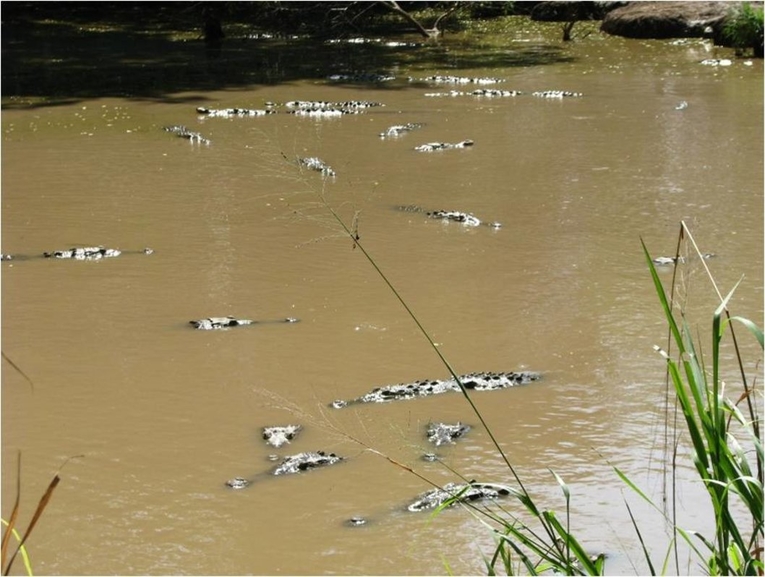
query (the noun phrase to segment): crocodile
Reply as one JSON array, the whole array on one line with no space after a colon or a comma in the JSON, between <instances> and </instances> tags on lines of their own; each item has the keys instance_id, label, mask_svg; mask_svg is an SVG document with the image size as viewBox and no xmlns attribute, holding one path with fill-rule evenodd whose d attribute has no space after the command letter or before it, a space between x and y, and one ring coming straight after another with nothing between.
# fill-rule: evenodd
<instances>
[{"instance_id":1,"label":"crocodile","mask_svg":"<svg viewBox=\"0 0 765 577\"><path fill-rule=\"evenodd\" d=\"M302 430L302 426L298 425L289 425L285 426L263 427L263 438L268 444L278 448L285 444L289 444Z\"/></svg>"},{"instance_id":2,"label":"crocodile","mask_svg":"<svg viewBox=\"0 0 765 577\"><path fill-rule=\"evenodd\" d=\"M113 258L125 254L134 254L139 253L149 255L154 253L153 249L147 247L139 251L123 251L119 249L111 248L106 248L103 246L85 246L83 247L75 247L67 249L48 251L42 253L41 257L45 258L78 260L83 261L97 261L106 258ZM28 260L35 257L29 255L21 254L13 254L3 253L0 257L0 261L19 261Z\"/></svg>"},{"instance_id":3,"label":"crocodile","mask_svg":"<svg viewBox=\"0 0 765 577\"><path fill-rule=\"evenodd\" d=\"M277 113L272 109L253 109L239 108L217 109L212 109L204 107L197 107L196 109L197 113L212 117L224 117L247 116L263 116Z\"/></svg>"},{"instance_id":4,"label":"crocodile","mask_svg":"<svg viewBox=\"0 0 765 577\"><path fill-rule=\"evenodd\" d=\"M679 257L663 257L657 257L652 259L652 263L659 265L667 265L674 264L678 263L678 262L682 264L686 262L686 258L681 256ZM701 255L704 260L717 256L713 253L705 253Z\"/></svg>"},{"instance_id":5,"label":"crocodile","mask_svg":"<svg viewBox=\"0 0 765 577\"><path fill-rule=\"evenodd\" d=\"M182 125L172 125L163 127L164 131L174 134L179 137L187 139L192 143L195 143L208 145L212 142L199 133L190 131L188 128Z\"/></svg>"},{"instance_id":6,"label":"crocodile","mask_svg":"<svg viewBox=\"0 0 765 577\"><path fill-rule=\"evenodd\" d=\"M474 227L482 225L495 229L501 228L502 224L498 222L483 222L472 214L459 211L449 211L443 210L427 211L415 205L401 206L395 207L399 210L407 212L424 213L427 217L444 221L451 221L460 223L466 226L470 226Z\"/></svg>"},{"instance_id":7,"label":"crocodile","mask_svg":"<svg viewBox=\"0 0 765 577\"><path fill-rule=\"evenodd\" d=\"M455 424L435 423L428 424L426 434L429 441L437 446L444 444L453 444L455 440L463 436L469 432L471 427L460 422Z\"/></svg>"},{"instance_id":8,"label":"crocodile","mask_svg":"<svg viewBox=\"0 0 765 577\"><path fill-rule=\"evenodd\" d=\"M394 81L396 78L395 76L383 73L358 73L356 74L333 74L328 76L327 79L334 82L353 82L378 83Z\"/></svg>"},{"instance_id":9,"label":"crocodile","mask_svg":"<svg viewBox=\"0 0 765 577\"><path fill-rule=\"evenodd\" d=\"M456 84L493 84L505 82L504 79L488 77L467 77L445 76L434 75L432 76L421 78L409 78L409 82L424 82L433 83Z\"/></svg>"},{"instance_id":10,"label":"crocodile","mask_svg":"<svg viewBox=\"0 0 765 577\"><path fill-rule=\"evenodd\" d=\"M422 152L430 152L435 151L470 147L474 145L474 141L469 139L456 143L451 143L433 142L420 145L414 148L415 151Z\"/></svg>"},{"instance_id":11,"label":"crocodile","mask_svg":"<svg viewBox=\"0 0 765 577\"><path fill-rule=\"evenodd\" d=\"M462 390L455 378L441 380L425 380L384 386L375 388L361 397L349 400L336 400L331 403L331 407L338 409L351 405L367 403L384 403L397 400L406 400L440 394L448 392L457 392ZM529 383L541 379L541 374L533 372L479 372L460 375L459 380L467 390L483 391L498 390Z\"/></svg>"},{"instance_id":12,"label":"crocodile","mask_svg":"<svg viewBox=\"0 0 765 577\"><path fill-rule=\"evenodd\" d=\"M298 158L298 164L308 169L320 172L325 176L335 177L336 173L333 169L320 159L316 157L307 157L305 158Z\"/></svg>"},{"instance_id":13,"label":"crocodile","mask_svg":"<svg viewBox=\"0 0 765 577\"><path fill-rule=\"evenodd\" d=\"M420 123L409 123L402 125L396 125L388 127L385 131L379 133L380 138L397 137L422 127L424 125Z\"/></svg>"},{"instance_id":14,"label":"crocodile","mask_svg":"<svg viewBox=\"0 0 765 577\"><path fill-rule=\"evenodd\" d=\"M558 99L574 97L573 98L581 97L584 95L581 93L568 91L554 90L548 90L546 91L541 91L533 92L532 96L543 98L553 98Z\"/></svg>"},{"instance_id":15,"label":"crocodile","mask_svg":"<svg viewBox=\"0 0 765 577\"><path fill-rule=\"evenodd\" d=\"M247 319L241 319L230 316L224 317L210 317L202 319L189 321L189 324L193 325L195 329L202 330L221 330L239 326L243 326L255 324L294 323L299 322L299 319L291 317L277 320L258 321Z\"/></svg>"},{"instance_id":16,"label":"crocodile","mask_svg":"<svg viewBox=\"0 0 765 577\"><path fill-rule=\"evenodd\" d=\"M333 453L327 453L323 451L316 451L314 452L305 452L283 458L282 462L269 474L276 476L291 474L296 474L316 468L328 466L336 464L346 459ZM243 489L254 483L257 477L248 479L243 477L236 477L226 481L225 485L233 489Z\"/></svg>"},{"instance_id":17,"label":"crocodile","mask_svg":"<svg viewBox=\"0 0 765 577\"><path fill-rule=\"evenodd\" d=\"M424 96L429 97L451 97L468 96L491 97L514 97L524 94L520 91L512 90L478 89L470 92L458 91L454 90L447 92L425 93Z\"/></svg>"},{"instance_id":18,"label":"crocodile","mask_svg":"<svg viewBox=\"0 0 765 577\"><path fill-rule=\"evenodd\" d=\"M466 503L486 499L494 500L502 496L511 495L511 489L505 485L490 483L480 483L473 481L467 483L448 483L441 488L434 488L422 494L406 508L411 512L418 512L439 507L451 501L450 506L460 503Z\"/></svg>"}]
</instances>

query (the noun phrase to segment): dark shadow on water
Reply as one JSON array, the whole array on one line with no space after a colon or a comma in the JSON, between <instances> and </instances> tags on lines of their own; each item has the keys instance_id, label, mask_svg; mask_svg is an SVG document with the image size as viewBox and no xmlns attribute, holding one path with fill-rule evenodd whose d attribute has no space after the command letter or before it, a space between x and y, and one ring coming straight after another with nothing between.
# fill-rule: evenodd
<instances>
[{"instance_id":1,"label":"dark shadow on water","mask_svg":"<svg viewBox=\"0 0 765 577\"><path fill-rule=\"evenodd\" d=\"M78 2L67 12L64 7L54 14L29 9L30 3L17 3L28 8L14 12L14 3L3 2L2 8L2 96L4 109L62 105L99 97L116 97L167 102L201 101L203 97L187 93L239 88L254 91L260 86L309 80L327 84L329 74L360 72L386 72L395 66L426 70L438 69L441 74L461 75L459 70L546 65L572 60L560 45L525 45L521 48L511 48L510 38L505 48L472 46L448 38L436 44L428 44L418 37L394 38L414 45L391 48L380 44L329 43L305 38L285 39L263 39L247 32L253 25L229 23L229 34L219 46L205 45L200 28L193 21L147 22L123 17L117 22L94 18L93 9L81 15L76 9ZM375 84L346 82L337 84L356 90L368 88L400 90L415 86L404 77L392 82Z\"/></svg>"}]
</instances>

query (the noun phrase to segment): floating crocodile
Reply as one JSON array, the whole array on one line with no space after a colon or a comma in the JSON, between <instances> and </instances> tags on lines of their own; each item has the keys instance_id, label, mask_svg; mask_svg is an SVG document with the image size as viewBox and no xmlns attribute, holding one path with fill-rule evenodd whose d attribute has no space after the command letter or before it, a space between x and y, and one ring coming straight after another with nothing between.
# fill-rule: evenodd
<instances>
[{"instance_id":1,"label":"floating crocodile","mask_svg":"<svg viewBox=\"0 0 765 577\"><path fill-rule=\"evenodd\" d=\"M420 152L430 152L435 151L470 147L474 145L474 141L469 139L456 143L448 143L436 142L428 143L415 147L414 150Z\"/></svg>"},{"instance_id":2,"label":"floating crocodile","mask_svg":"<svg viewBox=\"0 0 765 577\"><path fill-rule=\"evenodd\" d=\"M336 173L333 169L320 159L316 157L308 157L306 158L298 158L298 164L308 169L320 172L325 176L335 177Z\"/></svg>"},{"instance_id":3,"label":"floating crocodile","mask_svg":"<svg viewBox=\"0 0 765 577\"><path fill-rule=\"evenodd\" d=\"M300 116L306 116L323 118L324 117L339 117L345 115L353 115L362 113L362 109L347 109L325 108L301 108L288 111L289 114Z\"/></svg>"},{"instance_id":4,"label":"floating crocodile","mask_svg":"<svg viewBox=\"0 0 765 577\"><path fill-rule=\"evenodd\" d=\"M405 400L435 395L450 392L457 392L461 390L458 383L454 378L443 380L426 380L385 386L376 388L363 396L350 400L336 400L329 405L337 409L345 407L349 405L367 403L384 403L397 400ZM482 391L498 390L529 383L541 379L541 374L533 372L480 372L462 375L458 378L465 388L469 390Z\"/></svg>"},{"instance_id":5,"label":"floating crocodile","mask_svg":"<svg viewBox=\"0 0 765 577\"><path fill-rule=\"evenodd\" d=\"M651 260L653 263L659 265L666 265L678 263L686 263L686 258L681 256L679 257L661 257L657 257ZM716 255L712 253L706 253L701 255L704 260L715 257Z\"/></svg>"},{"instance_id":6,"label":"floating crocodile","mask_svg":"<svg viewBox=\"0 0 765 577\"><path fill-rule=\"evenodd\" d=\"M510 495L511 489L504 485L491 483L478 483L474 481L468 483L448 483L441 488L434 488L422 494L406 508L411 512L418 512L442 506L448 501L454 500L449 506L459 503L464 503L487 499L494 500L502 496Z\"/></svg>"},{"instance_id":7,"label":"floating crocodile","mask_svg":"<svg viewBox=\"0 0 765 577\"><path fill-rule=\"evenodd\" d=\"M399 210L407 212L424 213L427 217L440 220L458 222L466 226L472 226L474 227L482 225L488 226L494 229L502 228L502 224L498 222L483 222L472 214L459 211L447 211L443 210L427 211L415 205L395 207Z\"/></svg>"},{"instance_id":8,"label":"floating crocodile","mask_svg":"<svg viewBox=\"0 0 765 577\"><path fill-rule=\"evenodd\" d=\"M409 78L409 82L423 82L434 83L457 84L493 84L505 82L504 79L488 77L468 77L442 76L436 75L423 78Z\"/></svg>"},{"instance_id":9,"label":"floating crocodile","mask_svg":"<svg viewBox=\"0 0 765 577\"><path fill-rule=\"evenodd\" d=\"M182 125L163 126L164 131L174 134L179 137L187 139L192 143L196 143L208 145L212 142L199 133L190 131L188 128Z\"/></svg>"},{"instance_id":10,"label":"floating crocodile","mask_svg":"<svg viewBox=\"0 0 765 577\"><path fill-rule=\"evenodd\" d=\"M382 138L397 137L422 127L424 125L420 123L409 123L402 125L396 125L389 127L378 135Z\"/></svg>"},{"instance_id":11,"label":"floating crocodile","mask_svg":"<svg viewBox=\"0 0 765 577\"><path fill-rule=\"evenodd\" d=\"M289 474L295 474L317 468L336 464L346 459L333 453L327 453L323 451L317 451L315 452L307 452L285 457L282 461L271 473L271 475L279 476ZM254 482L256 478L247 479L243 477L236 477L225 482L225 485L233 489L242 489L247 487Z\"/></svg>"},{"instance_id":12,"label":"floating crocodile","mask_svg":"<svg viewBox=\"0 0 765 577\"><path fill-rule=\"evenodd\" d=\"M296 318L288 317L284 319L276 320L257 321L248 319L239 319L232 316L224 317L210 317L198 320L189 321L189 324L193 325L195 329L202 330L220 330L240 326L256 324L295 323L300 321Z\"/></svg>"},{"instance_id":13,"label":"floating crocodile","mask_svg":"<svg viewBox=\"0 0 765 577\"><path fill-rule=\"evenodd\" d=\"M262 116L274 114L278 111L271 109L247 109L239 108L217 109L212 109L204 107L197 107L196 111L201 114L212 117L224 117L247 116Z\"/></svg>"},{"instance_id":14,"label":"floating crocodile","mask_svg":"<svg viewBox=\"0 0 765 577\"><path fill-rule=\"evenodd\" d=\"M289 444L302 430L302 426L298 425L289 425L285 426L263 427L263 439L270 445L278 448L285 444Z\"/></svg>"},{"instance_id":15,"label":"floating crocodile","mask_svg":"<svg viewBox=\"0 0 765 577\"><path fill-rule=\"evenodd\" d=\"M423 96L430 97L451 97L468 96L491 97L515 97L523 94L522 92L514 90L509 91L507 90L485 89L478 89L470 92L459 91L453 90L448 92L426 93Z\"/></svg>"},{"instance_id":16,"label":"floating crocodile","mask_svg":"<svg viewBox=\"0 0 765 577\"><path fill-rule=\"evenodd\" d=\"M123 251L118 249L108 248L101 246L92 246L88 247L74 247L69 249L46 252L39 256L46 258L65 259L94 261L106 258L113 258L125 254L132 254L139 253L148 255L153 254L154 250L150 248L145 248L140 251ZM0 255L0 261L13 261L28 260L33 257L29 255L19 254L7 254Z\"/></svg>"},{"instance_id":17,"label":"floating crocodile","mask_svg":"<svg viewBox=\"0 0 765 577\"><path fill-rule=\"evenodd\" d=\"M455 440L463 436L469 432L471 427L460 422L455 424L435 423L428 424L426 434L429 441L437 446L444 444L453 444Z\"/></svg>"},{"instance_id":18,"label":"floating crocodile","mask_svg":"<svg viewBox=\"0 0 765 577\"><path fill-rule=\"evenodd\" d=\"M380 102L364 101L344 101L340 102L318 101L306 101L296 100L285 102L283 105L288 108L299 109L338 109L342 110L355 109L362 109L386 106ZM272 106L278 106L272 103L266 104Z\"/></svg>"}]
</instances>

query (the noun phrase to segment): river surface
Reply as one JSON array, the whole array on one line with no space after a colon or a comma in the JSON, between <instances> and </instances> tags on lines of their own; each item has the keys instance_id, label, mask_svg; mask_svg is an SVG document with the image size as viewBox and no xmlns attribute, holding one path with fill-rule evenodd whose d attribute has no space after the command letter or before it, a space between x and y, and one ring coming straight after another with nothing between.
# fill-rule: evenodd
<instances>
[{"instance_id":1,"label":"river surface","mask_svg":"<svg viewBox=\"0 0 765 577\"><path fill-rule=\"evenodd\" d=\"M570 487L572 530L592 552L607 552L608 574L634 574L647 570L624 502L629 503L659 567L669 541L660 517L623 484L611 466L618 466L661 505L664 466L664 364L652 345L665 345L666 329L640 244L641 236L654 256L674 254L682 220L689 226L723 294L744 276L731 302L732 312L763 324L763 66L696 41L635 41L593 34L574 43L557 44L558 28L520 28L491 50L504 57L485 68L458 35L442 41L442 59L414 64L402 56L393 81L381 84L336 83L318 78L176 93L163 98L83 98L56 106L8 106L2 113L2 251L34 258L2 262L2 351L34 384L2 360L2 516L8 519L15 495L17 454L21 451L21 527L27 525L37 501L59 467L62 480L28 544L36 574L485 574L482 555L492 555L491 531L465 509L415 514L404 507L431 486L408 468L438 485L463 478L516 484L466 400L456 393L418 400L331 409L332 400L355 398L380 385L448 377L448 372L399 301L330 213L336 211L420 321L456 372L534 370L544 375L536 384L471 396L526 487L539 502L565 519L565 499L550 470L561 476ZM321 119L279 113L262 117L212 118L197 115L196 106L256 108L291 100L374 101L385 104L356 115ZM713 311L719 302L699 260L690 258L679 275L689 321L707 344ZM687 461L678 469L680 526L710 533L709 509ZM505 79L495 89L523 91L517 97L425 96L429 93L482 88L408 81L436 74ZM273 478L270 458L317 449L346 457L339 466ZM84 262L38 258L45 251L100 244L126 251L118 258ZM503 227L468 227L394 209L402 205L465 211ZM272 323L209 332L193 330L188 321L223 314L258 320L301 319L295 324ZM474 428L454 445L433 448L423 432L430 421L465 422ZM262 426L301 424L305 430L289 445L276 450L261 439ZM296 157L318 156L336 171L335 179L296 167ZM470 148L420 153L415 145L473 139ZM201 146L162 130L180 123L212 141ZM512 59L553 45L561 57L548 63ZM761 355L742 330L746 368L756 375ZM423 127L393 140L378 137L388 126L419 122ZM582 92L581 98L543 99L530 94L543 89ZM223 484L237 475L255 480L249 488L234 492ZM697 560L682 556L680 573L697 573ZM734 59L727 68L699 64L710 57ZM503 508L529 521L517 502L505 498ZM732 362L725 371L731 388L741 387ZM436 451L443 463L422 461L422 453ZM345 524L354 515L369 519L361 528ZM663 267L660 277L669 284L673 267Z\"/></svg>"}]
</instances>

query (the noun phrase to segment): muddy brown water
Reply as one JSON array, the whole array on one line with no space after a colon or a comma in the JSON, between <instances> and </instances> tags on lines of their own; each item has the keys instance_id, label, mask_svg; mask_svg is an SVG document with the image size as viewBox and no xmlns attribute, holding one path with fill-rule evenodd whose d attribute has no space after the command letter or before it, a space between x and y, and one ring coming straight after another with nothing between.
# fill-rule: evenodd
<instances>
[{"instance_id":1,"label":"muddy brown water","mask_svg":"<svg viewBox=\"0 0 765 577\"><path fill-rule=\"evenodd\" d=\"M327 403L359 396L376 386L446 376L446 370L392 293L322 204L324 199L350 227L356 216L360 240L458 372L532 370L543 372L543 380L524 387L472 396L532 495L565 518L565 501L549 470L554 469L571 487L574 531L593 552L608 552L608 573L629 574L646 570L623 500L630 502L656 559L662 559L668 540L658 516L627 490L610 467L618 466L661 502L663 363L651 347L665 341L665 327L640 247L641 235L655 256L673 254L681 220L687 222L703 251L718 255L707 263L724 293L744 275L731 309L763 325L763 61L714 68L698 62L713 55L697 40L681 43L629 41L593 35L563 48L573 60L544 66L501 68L402 68L396 71L398 90L307 81L177 96L178 103L109 98L2 112L2 252L33 255L78 245L101 244L126 250L155 249L153 255L133 254L94 263L32 259L2 264L2 350L34 382L34 389L4 361L2 400L2 515L8 518L15 493L17 451L22 451L22 527L50 479L69 456L60 484L28 545L37 574L412 574L481 573L494 544L489 531L465 510L410 514L403 507L430 486L375 450L440 484L459 479L447 467L419 460L428 450L424 429L431 420L468 422L474 427L457 445L437 448L445 464L469 479L514 484L476 417L460 395L332 410ZM194 106L263 108L263 102L295 100L377 100L386 106L338 119L302 118L285 114L251 118L200 118ZM294 476L262 477L245 491L231 491L223 483L234 476L254 477L273 468L268 455L328 450L348 458L342 465ZM406 78L433 74L504 77L498 88L526 92L517 98L425 97L425 93L475 88L408 84ZM682 268L690 318L706 336L717 299L697 260ZM705 498L685 467L679 503L682 527L710 531ZM228 314L263 320L297 316L298 324L266 324L215 332L194 331L188 320ZM414 204L429 209L463 210L504 225L500 230L440 222L393 207ZM260 439L260 427L300 422L306 430L289 446L274 450ZM319 156L337 171L335 180L300 171L283 157ZM424 154L412 151L420 143L474 139L473 148ZM192 144L161 129L181 123L211 139L209 147ZM408 121L426 125L397 139L380 140L378 132ZM583 92L582 99L544 100L528 93L553 89ZM759 354L746 337L747 368L754 371ZM533 49L535 37L520 38L504 50ZM363 528L344 525L353 515L369 518ZM699 569L684 556L681 573ZM522 514L516 503L506 500L508 512Z\"/></svg>"}]
</instances>

